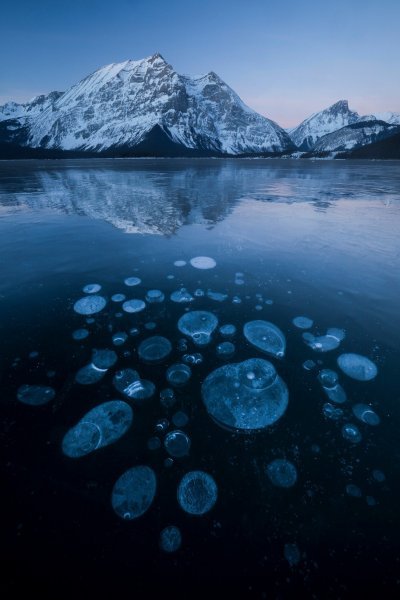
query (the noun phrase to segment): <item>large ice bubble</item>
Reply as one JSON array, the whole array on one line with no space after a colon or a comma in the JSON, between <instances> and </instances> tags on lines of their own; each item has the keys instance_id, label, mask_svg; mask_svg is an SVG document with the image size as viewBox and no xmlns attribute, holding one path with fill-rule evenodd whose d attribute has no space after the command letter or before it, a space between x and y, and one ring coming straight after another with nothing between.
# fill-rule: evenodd
<instances>
[{"instance_id":1,"label":"large ice bubble","mask_svg":"<svg viewBox=\"0 0 400 600\"><path fill-rule=\"evenodd\" d=\"M198 269L204 270L213 268L216 266L216 262L213 258L202 256L197 256L199 257L195 257L190 260L190 264L194 267Z\"/></svg>"},{"instance_id":2,"label":"large ice bubble","mask_svg":"<svg viewBox=\"0 0 400 600\"><path fill-rule=\"evenodd\" d=\"M348 354L343 354L338 357L337 362L340 368L345 374L354 379L360 381L368 381L374 379L378 372L377 366L371 360L364 356L352 353L346 353Z\"/></svg>"},{"instance_id":3,"label":"large ice bubble","mask_svg":"<svg viewBox=\"0 0 400 600\"><path fill-rule=\"evenodd\" d=\"M149 363L155 363L160 362L167 358L172 351L172 346L170 342L167 338L160 336L153 336L146 339L141 342L138 348L138 352L139 356L144 362Z\"/></svg>"},{"instance_id":4,"label":"large ice bubble","mask_svg":"<svg viewBox=\"0 0 400 600\"><path fill-rule=\"evenodd\" d=\"M50 401L55 397L55 393L54 389L48 386L40 385L30 385L26 384L19 387L17 391L17 399L21 402L33 406L37 406L46 404Z\"/></svg>"},{"instance_id":5,"label":"large ice bubble","mask_svg":"<svg viewBox=\"0 0 400 600\"><path fill-rule=\"evenodd\" d=\"M289 488L295 485L297 478L297 472L296 468L292 463L287 460L283 459L276 459L270 463L267 467L267 474L272 484L278 487Z\"/></svg>"},{"instance_id":6,"label":"large ice bubble","mask_svg":"<svg viewBox=\"0 0 400 600\"><path fill-rule=\"evenodd\" d=\"M202 386L202 397L208 413L218 424L229 429L250 432L262 429L276 422L284 413L288 404L288 391L286 385L277 373L274 366L266 360L254 358L238 363L225 365L213 371L205 380Z\"/></svg>"},{"instance_id":7,"label":"large ice bubble","mask_svg":"<svg viewBox=\"0 0 400 600\"><path fill-rule=\"evenodd\" d=\"M286 347L286 340L284 335L280 329L272 323L262 320L256 320L245 323L243 331L244 335L251 344L260 350L275 357L280 358L284 356Z\"/></svg>"},{"instance_id":8,"label":"large ice bubble","mask_svg":"<svg viewBox=\"0 0 400 600\"><path fill-rule=\"evenodd\" d=\"M202 515L210 511L216 503L218 492L217 486L212 476L205 472L200 470L188 472L182 479L178 487L177 497L179 504L184 511L193 515Z\"/></svg>"},{"instance_id":9,"label":"large ice bubble","mask_svg":"<svg viewBox=\"0 0 400 600\"><path fill-rule=\"evenodd\" d=\"M201 346L207 345L210 342L212 334L218 325L218 319L214 314L208 311L191 311L184 314L178 321L178 328L181 333L190 337L196 345Z\"/></svg>"},{"instance_id":10,"label":"large ice bubble","mask_svg":"<svg viewBox=\"0 0 400 600\"><path fill-rule=\"evenodd\" d=\"M123 303L122 307L125 312L130 313L135 313L143 311L146 307L146 305L144 301L139 299L130 299L132 300L127 300Z\"/></svg>"},{"instance_id":11,"label":"large ice bubble","mask_svg":"<svg viewBox=\"0 0 400 600\"><path fill-rule=\"evenodd\" d=\"M361 403L356 403L352 408L353 413L357 419L364 423L372 426L376 426L380 424L380 418L376 412L368 405Z\"/></svg>"},{"instance_id":12,"label":"large ice bubble","mask_svg":"<svg viewBox=\"0 0 400 600\"><path fill-rule=\"evenodd\" d=\"M188 455L189 453L191 443L190 439L186 433L182 431L178 430L174 430L167 434L164 441L164 445L169 455L175 458L180 458Z\"/></svg>"},{"instance_id":13,"label":"large ice bubble","mask_svg":"<svg viewBox=\"0 0 400 600\"><path fill-rule=\"evenodd\" d=\"M126 520L131 520L140 517L150 508L155 496L157 485L156 475L150 467L141 465L129 469L117 480L113 488L111 502L114 510L118 516Z\"/></svg>"},{"instance_id":14,"label":"large ice bubble","mask_svg":"<svg viewBox=\"0 0 400 600\"><path fill-rule=\"evenodd\" d=\"M105 298L101 296L95 295L90 296L86 296L82 298L75 302L74 307L74 311L79 314L84 315L91 315L100 312L106 306L107 302Z\"/></svg>"},{"instance_id":15,"label":"large ice bubble","mask_svg":"<svg viewBox=\"0 0 400 600\"><path fill-rule=\"evenodd\" d=\"M65 455L72 458L77 458L88 454L99 448L107 446L115 442L122 437L131 425L133 417L133 412L130 406L125 402L118 400L113 400L104 403L94 408L84 415L80 421L66 433L62 443L62 449Z\"/></svg>"}]
</instances>

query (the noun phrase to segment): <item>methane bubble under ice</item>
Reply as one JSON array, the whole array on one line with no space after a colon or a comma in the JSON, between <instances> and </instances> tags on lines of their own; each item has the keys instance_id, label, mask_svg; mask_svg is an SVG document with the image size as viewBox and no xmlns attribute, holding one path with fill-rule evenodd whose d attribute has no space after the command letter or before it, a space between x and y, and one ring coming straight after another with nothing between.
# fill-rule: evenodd
<instances>
[{"instance_id":1,"label":"methane bubble under ice","mask_svg":"<svg viewBox=\"0 0 400 600\"><path fill-rule=\"evenodd\" d=\"M117 515L123 519L130 520L140 517L150 508L155 496L157 485L156 475L150 467L141 465L129 469L117 480L112 491L112 499L111 497L112 506Z\"/></svg>"},{"instance_id":2,"label":"methane bubble under ice","mask_svg":"<svg viewBox=\"0 0 400 600\"><path fill-rule=\"evenodd\" d=\"M97 284L88 284L84 286L83 291L84 293L91 294L98 293L101 289L101 285Z\"/></svg>"},{"instance_id":3,"label":"methane bubble under ice","mask_svg":"<svg viewBox=\"0 0 400 600\"><path fill-rule=\"evenodd\" d=\"M267 467L266 471L269 478L273 485L284 488L289 488L294 486L297 480L297 472L296 468L292 463L287 460L283 459L276 459L271 462Z\"/></svg>"},{"instance_id":4,"label":"methane bubble under ice","mask_svg":"<svg viewBox=\"0 0 400 600\"><path fill-rule=\"evenodd\" d=\"M137 277L133 276L132 277L126 278L124 281L125 285L129 287L131 287L139 285L141 283L141 279Z\"/></svg>"},{"instance_id":5,"label":"methane bubble under ice","mask_svg":"<svg viewBox=\"0 0 400 600\"><path fill-rule=\"evenodd\" d=\"M166 527L161 531L159 544L161 549L165 552L169 553L176 552L180 547L182 542L182 538L181 533L178 527L172 525Z\"/></svg>"},{"instance_id":6,"label":"methane bubble under ice","mask_svg":"<svg viewBox=\"0 0 400 600\"><path fill-rule=\"evenodd\" d=\"M113 380L114 387L127 398L140 401L152 397L155 391L155 386L152 382L140 378L139 373L132 369L128 368L117 372Z\"/></svg>"},{"instance_id":7,"label":"methane bubble under ice","mask_svg":"<svg viewBox=\"0 0 400 600\"><path fill-rule=\"evenodd\" d=\"M202 515L210 511L216 503L218 492L217 486L212 476L205 472L200 470L189 472L184 476L179 484L177 494L178 503L185 512L194 515Z\"/></svg>"},{"instance_id":8,"label":"methane bubble under ice","mask_svg":"<svg viewBox=\"0 0 400 600\"><path fill-rule=\"evenodd\" d=\"M157 303L161 303L164 301L165 297L164 293L160 290L156 289L151 289L146 292L145 298L148 303L153 303L153 304Z\"/></svg>"},{"instance_id":9,"label":"methane bubble under ice","mask_svg":"<svg viewBox=\"0 0 400 600\"><path fill-rule=\"evenodd\" d=\"M359 403L352 406L352 411L357 419L364 423L372 426L376 426L380 424L380 418L377 414L369 405Z\"/></svg>"},{"instance_id":10,"label":"methane bubble under ice","mask_svg":"<svg viewBox=\"0 0 400 600\"><path fill-rule=\"evenodd\" d=\"M164 445L169 455L175 458L186 457L189 453L191 443L190 439L187 434L179 430L175 430L168 433L165 438Z\"/></svg>"},{"instance_id":11,"label":"methane bubble under ice","mask_svg":"<svg viewBox=\"0 0 400 600\"><path fill-rule=\"evenodd\" d=\"M368 381L373 379L376 377L378 370L375 364L371 360L364 356L352 353L346 353L348 354L343 354L338 357L337 362L341 370L348 376L359 381Z\"/></svg>"},{"instance_id":12,"label":"methane bubble under ice","mask_svg":"<svg viewBox=\"0 0 400 600\"><path fill-rule=\"evenodd\" d=\"M86 296L82 298L75 302L74 307L74 311L79 314L84 315L91 315L100 312L106 306L107 302L105 298L97 295L91 296Z\"/></svg>"},{"instance_id":13,"label":"methane bubble under ice","mask_svg":"<svg viewBox=\"0 0 400 600\"><path fill-rule=\"evenodd\" d=\"M146 339L141 342L138 348L138 352L140 359L147 363L157 363L162 361L169 356L172 351L172 346L170 342L167 338L160 336L153 336Z\"/></svg>"},{"instance_id":14,"label":"methane bubble under ice","mask_svg":"<svg viewBox=\"0 0 400 600\"><path fill-rule=\"evenodd\" d=\"M123 310L128 313L135 313L143 311L145 309L146 305L144 301L139 299L132 299L124 302L122 306Z\"/></svg>"},{"instance_id":15,"label":"methane bubble under ice","mask_svg":"<svg viewBox=\"0 0 400 600\"><path fill-rule=\"evenodd\" d=\"M133 417L133 412L130 406L125 402L118 400L112 400L99 405L84 415L77 424L68 431L63 440L62 445L63 452L67 457L76 458L86 455L99 448L107 446L115 442L122 437L131 425Z\"/></svg>"},{"instance_id":16,"label":"methane bubble under ice","mask_svg":"<svg viewBox=\"0 0 400 600\"><path fill-rule=\"evenodd\" d=\"M177 363L172 365L167 369L166 376L167 381L173 386L178 387L185 385L189 380L191 376L191 370L189 366L183 363Z\"/></svg>"},{"instance_id":17,"label":"methane bubble under ice","mask_svg":"<svg viewBox=\"0 0 400 600\"><path fill-rule=\"evenodd\" d=\"M274 366L266 360L256 358L237 363L228 364L218 368L208 375L202 386L202 398L208 413L219 425L228 429L249 432L262 429L276 422L284 413L288 404L288 391L286 385L277 373Z\"/></svg>"},{"instance_id":18,"label":"methane bubble under ice","mask_svg":"<svg viewBox=\"0 0 400 600\"><path fill-rule=\"evenodd\" d=\"M17 391L17 399L22 403L33 406L37 406L46 404L52 400L55 396L55 392L54 389L48 386L40 385L30 385L26 384L19 387Z\"/></svg>"},{"instance_id":19,"label":"methane bubble under ice","mask_svg":"<svg viewBox=\"0 0 400 600\"><path fill-rule=\"evenodd\" d=\"M190 260L190 264L195 268L203 270L210 269L214 268L216 266L216 262L213 258L202 256L197 256L199 257L195 257Z\"/></svg>"},{"instance_id":20,"label":"methane bubble under ice","mask_svg":"<svg viewBox=\"0 0 400 600\"><path fill-rule=\"evenodd\" d=\"M187 288L180 288L180 289L171 293L170 298L173 302L178 303L189 303L194 301L194 298L192 294L185 289Z\"/></svg>"},{"instance_id":21,"label":"methane bubble under ice","mask_svg":"<svg viewBox=\"0 0 400 600\"><path fill-rule=\"evenodd\" d=\"M255 320L246 323L244 326L243 332L246 339L254 346L260 350L272 356L279 358L284 357L286 346L286 340L284 335L280 329L272 323L261 320Z\"/></svg>"},{"instance_id":22,"label":"methane bubble under ice","mask_svg":"<svg viewBox=\"0 0 400 600\"><path fill-rule=\"evenodd\" d=\"M303 316L299 316L294 318L292 322L297 328L302 329L308 329L312 327L313 325L313 320L307 317Z\"/></svg>"},{"instance_id":23,"label":"methane bubble under ice","mask_svg":"<svg viewBox=\"0 0 400 600\"><path fill-rule=\"evenodd\" d=\"M210 342L212 334L218 325L218 319L214 314L208 311L191 311L184 314L178 321L178 328L181 333L191 338L196 345L201 346L207 345Z\"/></svg>"}]
</instances>

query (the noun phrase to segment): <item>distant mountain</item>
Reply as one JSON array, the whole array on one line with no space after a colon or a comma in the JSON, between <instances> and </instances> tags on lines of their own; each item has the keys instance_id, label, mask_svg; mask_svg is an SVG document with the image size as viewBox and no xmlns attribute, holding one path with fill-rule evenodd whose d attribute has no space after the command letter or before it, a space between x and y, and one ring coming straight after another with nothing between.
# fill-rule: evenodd
<instances>
[{"instance_id":1,"label":"distant mountain","mask_svg":"<svg viewBox=\"0 0 400 600\"><path fill-rule=\"evenodd\" d=\"M378 120L383 121L390 124L395 124L400 125L400 113L388 112L382 112L378 113L374 113L360 117L359 121L363 121Z\"/></svg>"},{"instance_id":2,"label":"distant mountain","mask_svg":"<svg viewBox=\"0 0 400 600\"><path fill-rule=\"evenodd\" d=\"M362 146L368 145L387 138L400 132L400 126L396 125L391 125L383 121L374 120L370 121L359 121L324 136L317 141L313 149L314 152L328 152L353 150Z\"/></svg>"},{"instance_id":3,"label":"distant mountain","mask_svg":"<svg viewBox=\"0 0 400 600\"><path fill-rule=\"evenodd\" d=\"M289 131L289 135L299 150L306 151L314 149L316 143L320 138L341 128L358 121L359 117L358 113L350 110L348 104L348 100L340 100L328 108L312 115L306 119L298 126Z\"/></svg>"},{"instance_id":4,"label":"distant mountain","mask_svg":"<svg viewBox=\"0 0 400 600\"><path fill-rule=\"evenodd\" d=\"M64 93L54 92L46 96L40 96L25 104L8 103L0 108L0 146L12 148L30 148L51 151L95 152L110 155L202 155L278 153L295 149L288 134L274 122L260 115L245 105L236 93L213 72L197 78L180 75L158 53L150 57L137 61L130 60L101 68L72 87Z\"/></svg>"},{"instance_id":5,"label":"distant mountain","mask_svg":"<svg viewBox=\"0 0 400 600\"><path fill-rule=\"evenodd\" d=\"M358 148L350 152L338 154L337 158L349 158L372 159L400 159L400 127L399 130L396 134L390 137Z\"/></svg>"}]
</instances>

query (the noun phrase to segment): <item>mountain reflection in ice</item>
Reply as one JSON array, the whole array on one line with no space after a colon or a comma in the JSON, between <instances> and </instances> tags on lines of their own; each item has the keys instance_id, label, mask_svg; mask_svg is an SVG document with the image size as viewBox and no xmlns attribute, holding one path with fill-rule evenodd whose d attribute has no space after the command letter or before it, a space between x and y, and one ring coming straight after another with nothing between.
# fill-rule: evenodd
<instances>
[{"instance_id":1,"label":"mountain reflection in ice","mask_svg":"<svg viewBox=\"0 0 400 600\"><path fill-rule=\"evenodd\" d=\"M293 161L225 160L97 160L80 161L16 161L14 170L8 166L5 175L0 171L4 191L0 195L0 214L18 209L52 210L65 214L74 214L106 221L127 233L174 235L181 226L195 223L212 226L227 217L241 200L248 199L262 202L287 203L308 202L318 211L325 211L334 206L336 202L345 199L380 199L387 204L396 201L400 180L395 164L390 170L390 177L382 187L382 181L374 176L374 171L367 165L357 166L355 162L347 164L332 161L328 163L304 161ZM24 179L18 177L19 169L24 166Z\"/></svg>"}]
</instances>

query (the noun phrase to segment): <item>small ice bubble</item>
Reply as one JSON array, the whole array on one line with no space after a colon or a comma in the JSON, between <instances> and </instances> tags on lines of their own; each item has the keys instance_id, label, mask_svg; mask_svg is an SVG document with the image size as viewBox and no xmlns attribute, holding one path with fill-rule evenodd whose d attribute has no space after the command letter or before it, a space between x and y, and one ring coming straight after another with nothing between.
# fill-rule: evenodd
<instances>
[{"instance_id":1,"label":"small ice bubble","mask_svg":"<svg viewBox=\"0 0 400 600\"><path fill-rule=\"evenodd\" d=\"M292 322L297 328L302 329L308 329L312 327L313 325L313 320L307 317L303 316L298 316L300 317L295 317Z\"/></svg>"},{"instance_id":2,"label":"small ice bubble","mask_svg":"<svg viewBox=\"0 0 400 600\"><path fill-rule=\"evenodd\" d=\"M54 389L48 386L40 385L30 385L26 384L19 387L17 391L17 399L22 403L33 406L38 406L46 404L50 401L55 397L55 393Z\"/></svg>"},{"instance_id":3,"label":"small ice bubble","mask_svg":"<svg viewBox=\"0 0 400 600\"><path fill-rule=\"evenodd\" d=\"M383 483L386 479L386 478L385 474L380 470L376 469L372 471L372 475L376 482Z\"/></svg>"},{"instance_id":4,"label":"small ice bubble","mask_svg":"<svg viewBox=\"0 0 400 600\"><path fill-rule=\"evenodd\" d=\"M125 295L121 293L117 293L112 296L111 299L113 302L118 303L125 301L126 297Z\"/></svg>"},{"instance_id":5,"label":"small ice bubble","mask_svg":"<svg viewBox=\"0 0 400 600\"><path fill-rule=\"evenodd\" d=\"M111 498L112 506L117 515L124 519L134 519L139 517L145 513L150 507L154 499L157 485L156 476L153 470L147 466L136 466L126 471L116 482L113 489Z\"/></svg>"},{"instance_id":6,"label":"small ice bubble","mask_svg":"<svg viewBox=\"0 0 400 600\"><path fill-rule=\"evenodd\" d=\"M205 270L214 268L216 265L216 261L212 258L203 256L200 256L193 258L190 260L190 264L194 267L198 269Z\"/></svg>"},{"instance_id":7,"label":"small ice bubble","mask_svg":"<svg viewBox=\"0 0 400 600\"><path fill-rule=\"evenodd\" d=\"M183 363L177 363L172 365L167 369L166 376L168 383L173 386L178 387L185 385L189 380L191 376L191 370L189 366Z\"/></svg>"},{"instance_id":8,"label":"small ice bubble","mask_svg":"<svg viewBox=\"0 0 400 600\"><path fill-rule=\"evenodd\" d=\"M139 356L144 362L151 363L156 363L161 362L167 358L172 351L172 346L170 342L167 338L160 336L153 336L146 339L141 342L138 348L138 352Z\"/></svg>"},{"instance_id":9,"label":"small ice bubble","mask_svg":"<svg viewBox=\"0 0 400 600\"><path fill-rule=\"evenodd\" d=\"M248 342L260 350L275 357L280 358L284 356L286 347L286 340L284 335L280 329L272 323L261 320L249 321L244 325L243 332Z\"/></svg>"},{"instance_id":10,"label":"small ice bubble","mask_svg":"<svg viewBox=\"0 0 400 600\"><path fill-rule=\"evenodd\" d=\"M164 293L160 290L154 289L146 291L146 295L145 298L148 303L161 303L164 301L165 297Z\"/></svg>"},{"instance_id":11,"label":"small ice bubble","mask_svg":"<svg viewBox=\"0 0 400 600\"><path fill-rule=\"evenodd\" d=\"M212 476L203 471L189 471L182 479L178 487L177 498L179 504L184 511L193 515L202 515L210 511L216 503L218 494L217 486Z\"/></svg>"},{"instance_id":12,"label":"small ice bubble","mask_svg":"<svg viewBox=\"0 0 400 600\"><path fill-rule=\"evenodd\" d=\"M173 262L174 266L179 267L183 267L188 263L184 260L177 260Z\"/></svg>"},{"instance_id":13,"label":"small ice bubble","mask_svg":"<svg viewBox=\"0 0 400 600\"><path fill-rule=\"evenodd\" d=\"M178 290L171 293L170 298L173 302L178 303L189 303L194 301L194 297L184 288L182 288Z\"/></svg>"},{"instance_id":14,"label":"small ice bubble","mask_svg":"<svg viewBox=\"0 0 400 600\"><path fill-rule=\"evenodd\" d=\"M358 443L362 440L361 434L359 430L355 425L348 423L346 423L342 428L342 434L343 438L353 443Z\"/></svg>"},{"instance_id":15,"label":"small ice bubble","mask_svg":"<svg viewBox=\"0 0 400 600\"><path fill-rule=\"evenodd\" d=\"M176 552L180 547L182 542L182 538L180 530L175 526L169 526L164 528L161 532L160 537L160 547L164 552L171 553Z\"/></svg>"},{"instance_id":16,"label":"small ice bubble","mask_svg":"<svg viewBox=\"0 0 400 600\"><path fill-rule=\"evenodd\" d=\"M176 402L176 399L175 394L173 389L169 388L166 388L160 391L160 402L164 407L165 408L169 408L173 406Z\"/></svg>"},{"instance_id":17,"label":"small ice bubble","mask_svg":"<svg viewBox=\"0 0 400 600\"><path fill-rule=\"evenodd\" d=\"M74 311L79 314L84 315L88 315L95 314L101 311L106 306L107 302L105 298L101 296L94 295L92 296L86 296L82 298L75 302L74 307Z\"/></svg>"},{"instance_id":18,"label":"small ice bubble","mask_svg":"<svg viewBox=\"0 0 400 600\"><path fill-rule=\"evenodd\" d=\"M83 291L84 293L91 294L98 293L101 289L101 285L97 284L88 284L84 286Z\"/></svg>"},{"instance_id":19,"label":"small ice bubble","mask_svg":"<svg viewBox=\"0 0 400 600\"><path fill-rule=\"evenodd\" d=\"M269 478L273 485L284 488L289 488L294 486L297 480L297 471L295 466L290 462L284 459L277 459L268 464L266 472Z\"/></svg>"},{"instance_id":20,"label":"small ice bubble","mask_svg":"<svg viewBox=\"0 0 400 600\"><path fill-rule=\"evenodd\" d=\"M376 413L370 406L365 404L359 403L360 404L355 404L352 408L353 413L357 419L364 423L372 426L376 426L380 424L380 417Z\"/></svg>"},{"instance_id":21,"label":"small ice bubble","mask_svg":"<svg viewBox=\"0 0 400 600\"><path fill-rule=\"evenodd\" d=\"M337 361L340 368L345 374L354 379L360 381L368 381L373 379L376 377L378 370L375 364L371 360L364 356L351 353L343 354L338 357Z\"/></svg>"},{"instance_id":22,"label":"small ice bubble","mask_svg":"<svg viewBox=\"0 0 400 600\"><path fill-rule=\"evenodd\" d=\"M216 350L217 356L224 359L228 359L228 358L232 357L235 352L235 345L228 341L221 343L217 345Z\"/></svg>"},{"instance_id":23,"label":"small ice bubble","mask_svg":"<svg viewBox=\"0 0 400 600\"><path fill-rule=\"evenodd\" d=\"M295 543L288 543L284 545L284 556L288 563L290 567L293 567L297 565L300 561L301 560L301 556L300 551L297 544Z\"/></svg>"},{"instance_id":24,"label":"small ice bubble","mask_svg":"<svg viewBox=\"0 0 400 600\"><path fill-rule=\"evenodd\" d=\"M147 448L152 451L159 449L161 446L161 440L156 436L152 436L147 442Z\"/></svg>"},{"instance_id":25,"label":"small ice bubble","mask_svg":"<svg viewBox=\"0 0 400 600\"><path fill-rule=\"evenodd\" d=\"M135 313L143 311L145 309L146 305L144 301L139 299L132 299L124 302L122 306L123 310L128 313Z\"/></svg>"},{"instance_id":26,"label":"small ice bubble","mask_svg":"<svg viewBox=\"0 0 400 600\"><path fill-rule=\"evenodd\" d=\"M73 339L77 341L82 340L88 337L89 335L89 331L86 329L82 328L74 331L72 335Z\"/></svg>"},{"instance_id":27,"label":"small ice bubble","mask_svg":"<svg viewBox=\"0 0 400 600\"><path fill-rule=\"evenodd\" d=\"M178 430L174 430L167 434L164 441L164 445L169 455L175 458L180 458L188 455L189 453L191 443L189 438L185 432Z\"/></svg>"},{"instance_id":28,"label":"small ice bubble","mask_svg":"<svg viewBox=\"0 0 400 600\"><path fill-rule=\"evenodd\" d=\"M237 330L234 324L225 324L219 328L219 331L222 336L228 338L233 337L236 333Z\"/></svg>"},{"instance_id":29,"label":"small ice bubble","mask_svg":"<svg viewBox=\"0 0 400 600\"><path fill-rule=\"evenodd\" d=\"M138 277L133 276L133 277L126 278L124 281L125 285L129 287L137 286L137 285L141 284L141 279Z\"/></svg>"},{"instance_id":30,"label":"small ice bubble","mask_svg":"<svg viewBox=\"0 0 400 600\"><path fill-rule=\"evenodd\" d=\"M124 332L117 332L119 333L115 333L112 337L113 344L116 346L120 346L124 344L128 338L128 335Z\"/></svg>"},{"instance_id":31,"label":"small ice bubble","mask_svg":"<svg viewBox=\"0 0 400 600\"><path fill-rule=\"evenodd\" d=\"M362 496L362 492L358 485L352 484L347 484L345 489L346 489L347 496L348 495L352 497L359 498L363 497Z\"/></svg>"},{"instance_id":32,"label":"small ice bubble","mask_svg":"<svg viewBox=\"0 0 400 600\"><path fill-rule=\"evenodd\" d=\"M181 411L177 411L172 417L172 423L173 423L175 427L180 427L180 428L184 427L188 424L189 420L189 418L185 412Z\"/></svg>"}]
</instances>

